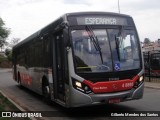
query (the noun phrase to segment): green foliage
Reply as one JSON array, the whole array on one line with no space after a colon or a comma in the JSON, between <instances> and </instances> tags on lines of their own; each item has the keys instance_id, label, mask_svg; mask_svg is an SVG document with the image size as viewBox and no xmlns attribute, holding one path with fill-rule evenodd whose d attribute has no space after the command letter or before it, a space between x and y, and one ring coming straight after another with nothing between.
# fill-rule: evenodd
<instances>
[{"instance_id":1,"label":"green foliage","mask_svg":"<svg viewBox=\"0 0 160 120\"><path fill-rule=\"evenodd\" d=\"M9 61L12 61L12 53L11 51L7 57Z\"/></svg>"},{"instance_id":2,"label":"green foliage","mask_svg":"<svg viewBox=\"0 0 160 120\"><path fill-rule=\"evenodd\" d=\"M4 24L3 20L0 18L0 26L3 26Z\"/></svg>"},{"instance_id":3,"label":"green foliage","mask_svg":"<svg viewBox=\"0 0 160 120\"><path fill-rule=\"evenodd\" d=\"M7 45L6 39L9 35L10 34L10 30L3 26L5 25L5 24L1 18L0 19L0 47L3 47L6 43Z\"/></svg>"},{"instance_id":4,"label":"green foliage","mask_svg":"<svg viewBox=\"0 0 160 120\"><path fill-rule=\"evenodd\" d=\"M8 57L3 55L0 55L0 68L10 68L12 66L11 61L12 57L9 55Z\"/></svg>"},{"instance_id":5,"label":"green foliage","mask_svg":"<svg viewBox=\"0 0 160 120\"><path fill-rule=\"evenodd\" d=\"M0 64L4 61L6 61L8 59L2 55L0 55Z\"/></svg>"},{"instance_id":6,"label":"green foliage","mask_svg":"<svg viewBox=\"0 0 160 120\"><path fill-rule=\"evenodd\" d=\"M6 49L5 51L5 55L6 55L8 60L11 61L12 61L12 50L10 49Z\"/></svg>"},{"instance_id":7,"label":"green foliage","mask_svg":"<svg viewBox=\"0 0 160 120\"><path fill-rule=\"evenodd\" d=\"M151 42L149 38L145 38L144 40L144 44L150 44L150 42Z\"/></svg>"},{"instance_id":8,"label":"green foliage","mask_svg":"<svg viewBox=\"0 0 160 120\"><path fill-rule=\"evenodd\" d=\"M10 68L12 65L12 61L11 63L12 59L12 50L10 49L6 49L5 51L5 55L0 55L0 68Z\"/></svg>"},{"instance_id":9,"label":"green foliage","mask_svg":"<svg viewBox=\"0 0 160 120\"><path fill-rule=\"evenodd\" d=\"M7 56L11 53L11 49L8 49L8 47L5 51L5 55Z\"/></svg>"},{"instance_id":10,"label":"green foliage","mask_svg":"<svg viewBox=\"0 0 160 120\"><path fill-rule=\"evenodd\" d=\"M5 97L0 93L0 111L3 111L1 112L6 111L13 111L20 112L20 110L13 104ZM30 118L26 117L27 118L23 117L25 118L13 117L0 117L0 120L32 120Z\"/></svg>"}]
</instances>

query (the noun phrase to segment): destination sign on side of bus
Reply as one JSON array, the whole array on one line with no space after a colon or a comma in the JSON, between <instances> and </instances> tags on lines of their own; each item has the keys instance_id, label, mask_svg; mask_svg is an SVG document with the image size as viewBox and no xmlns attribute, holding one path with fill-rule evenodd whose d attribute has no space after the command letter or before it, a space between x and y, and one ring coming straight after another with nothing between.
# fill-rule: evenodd
<instances>
[{"instance_id":1,"label":"destination sign on side of bus","mask_svg":"<svg viewBox=\"0 0 160 120\"><path fill-rule=\"evenodd\" d=\"M73 17L73 16L71 17L70 15L69 19L68 17L70 25L128 25L132 26L133 24L132 20L130 20L132 19L128 17L124 17L110 16L92 16L88 15L90 16L81 16Z\"/></svg>"}]
</instances>

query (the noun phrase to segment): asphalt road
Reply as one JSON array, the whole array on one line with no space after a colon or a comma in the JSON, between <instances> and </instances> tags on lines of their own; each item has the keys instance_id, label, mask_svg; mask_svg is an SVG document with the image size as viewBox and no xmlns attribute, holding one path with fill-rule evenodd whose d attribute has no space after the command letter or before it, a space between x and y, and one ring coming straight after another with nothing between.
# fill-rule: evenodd
<instances>
[{"instance_id":1,"label":"asphalt road","mask_svg":"<svg viewBox=\"0 0 160 120\"><path fill-rule=\"evenodd\" d=\"M0 91L1 91L9 98L24 109L24 110L29 111L37 111L35 112L48 111L43 113L44 114L48 113L47 114L56 117L39 118L42 119L49 120L53 119L58 120L77 120L84 119L91 120L89 119L98 120L133 120L144 120L151 120L149 119L155 120L159 120L160 116L158 117L108 117L107 114L108 112L113 111L113 113L126 113L131 112L133 113L139 111L141 112L144 111L151 113L155 111L160 111L160 89L155 89L145 88L144 92L144 96L143 99L139 100L130 101L116 104L101 105L99 106L85 107L73 109L66 109L54 103L53 103L49 105L43 102L42 97L25 88L19 88L16 82L12 79L12 75L11 70L7 69L0 69Z\"/></svg>"}]
</instances>

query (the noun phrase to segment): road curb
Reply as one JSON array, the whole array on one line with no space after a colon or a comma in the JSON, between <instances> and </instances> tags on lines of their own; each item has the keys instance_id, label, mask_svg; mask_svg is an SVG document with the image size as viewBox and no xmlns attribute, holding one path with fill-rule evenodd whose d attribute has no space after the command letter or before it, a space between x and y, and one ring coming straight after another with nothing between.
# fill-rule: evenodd
<instances>
[{"instance_id":1,"label":"road curb","mask_svg":"<svg viewBox=\"0 0 160 120\"><path fill-rule=\"evenodd\" d=\"M160 89L160 83L151 82L145 81L144 87L145 86L147 88L156 89Z\"/></svg>"},{"instance_id":2,"label":"road curb","mask_svg":"<svg viewBox=\"0 0 160 120\"><path fill-rule=\"evenodd\" d=\"M11 99L5 94L0 90L0 93L5 97L12 103L21 111L27 111L25 110L20 106Z\"/></svg>"},{"instance_id":3,"label":"road curb","mask_svg":"<svg viewBox=\"0 0 160 120\"><path fill-rule=\"evenodd\" d=\"M157 89L159 89L160 91L160 87L149 86L145 86L145 88Z\"/></svg>"},{"instance_id":4,"label":"road curb","mask_svg":"<svg viewBox=\"0 0 160 120\"><path fill-rule=\"evenodd\" d=\"M0 90L0 93L9 100L12 104L16 106L20 111L25 112L27 110L24 109L16 103L11 99L4 93ZM40 120L38 118L34 118L28 117L32 120Z\"/></svg>"}]
</instances>

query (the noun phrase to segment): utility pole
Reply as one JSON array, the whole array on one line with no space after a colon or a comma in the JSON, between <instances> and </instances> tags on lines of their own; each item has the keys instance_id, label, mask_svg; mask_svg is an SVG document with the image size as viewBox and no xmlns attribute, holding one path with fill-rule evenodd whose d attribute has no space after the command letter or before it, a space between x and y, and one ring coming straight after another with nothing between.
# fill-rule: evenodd
<instances>
[{"instance_id":1,"label":"utility pole","mask_svg":"<svg viewBox=\"0 0 160 120\"><path fill-rule=\"evenodd\" d=\"M118 1L118 11L120 15L120 7L119 0Z\"/></svg>"}]
</instances>

